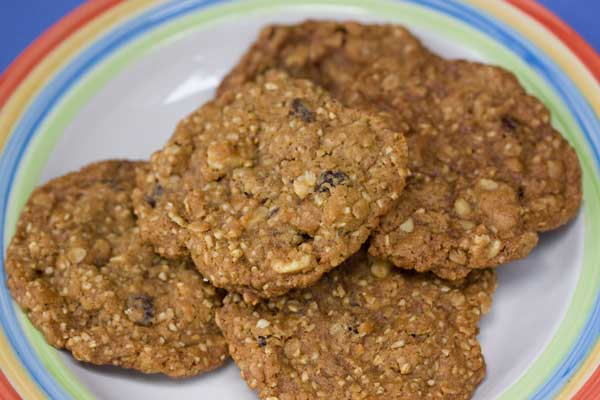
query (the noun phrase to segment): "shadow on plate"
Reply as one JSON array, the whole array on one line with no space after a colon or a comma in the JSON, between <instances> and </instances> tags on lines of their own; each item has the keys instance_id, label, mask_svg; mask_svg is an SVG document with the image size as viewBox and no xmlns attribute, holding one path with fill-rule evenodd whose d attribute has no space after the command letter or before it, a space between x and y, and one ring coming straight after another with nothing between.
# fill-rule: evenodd
<instances>
[{"instance_id":1,"label":"shadow on plate","mask_svg":"<svg viewBox=\"0 0 600 400\"><path fill-rule=\"evenodd\" d=\"M108 377L120 378L141 383L151 383L169 386L175 386L180 385L183 383L191 383L206 379L210 379L213 374L217 373L223 368L227 367L232 361L229 357L221 366L214 370L206 373L195 376L182 378L171 378L162 374L145 374L136 370L123 368L109 365L95 365L90 363L78 362L78 366L87 371L92 373L104 375ZM65 350L60 351L72 358L72 354Z\"/></svg>"}]
</instances>

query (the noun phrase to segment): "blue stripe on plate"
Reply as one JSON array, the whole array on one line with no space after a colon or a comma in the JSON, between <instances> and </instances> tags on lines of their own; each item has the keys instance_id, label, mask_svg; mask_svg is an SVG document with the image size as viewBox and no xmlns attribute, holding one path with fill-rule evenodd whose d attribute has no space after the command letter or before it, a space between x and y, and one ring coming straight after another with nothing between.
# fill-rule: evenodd
<instances>
[{"instance_id":1,"label":"blue stripe on plate","mask_svg":"<svg viewBox=\"0 0 600 400\"><path fill-rule=\"evenodd\" d=\"M126 22L95 42L72 61L45 87L20 120L0 159L0 171L6 171L0 178L0 227L4 227L10 192L23 155L40 125L55 105L90 69L121 47L145 32L171 20L213 4L225 2L222 0L174 0L156 7ZM600 137L596 132L600 132L600 125L592 109L566 75L543 53L511 28L479 10L452 0L405 0L405 1L427 7L462 21L486 34L513 51L538 73L560 95L579 125L592 152L597 169L600 165ZM12 346L23 364L40 387L50 398L57 399L71 398L44 368L29 345L16 316L8 290L3 287L0 291L0 321ZM539 389L534 398L546 398L558 390L585 358L596 340L600 331L600 297L598 297L593 311L575 346L550 378ZM0 248L0 278L5 280L3 248ZM0 229L0 243L4 243L4 231Z\"/></svg>"}]
</instances>

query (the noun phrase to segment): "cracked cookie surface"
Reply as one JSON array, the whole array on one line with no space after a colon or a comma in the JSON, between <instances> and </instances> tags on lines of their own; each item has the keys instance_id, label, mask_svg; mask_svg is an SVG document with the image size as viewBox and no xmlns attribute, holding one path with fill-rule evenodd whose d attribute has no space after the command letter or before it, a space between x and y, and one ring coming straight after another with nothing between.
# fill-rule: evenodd
<instances>
[{"instance_id":1,"label":"cracked cookie surface","mask_svg":"<svg viewBox=\"0 0 600 400\"><path fill-rule=\"evenodd\" d=\"M310 21L296 25L266 27L247 53L221 84L220 92L250 80L267 68L281 68L295 77L307 78L324 87L344 104L385 113L392 123L405 133L408 146L410 175L398 206L382 219L382 224L372 237L370 253L390 259L396 266L423 271L431 270L446 279L461 279L473 269L496 266L526 256L538 242L538 232L554 229L574 218L581 201L581 174L577 156L572 148L550 124L550 114L541 102L527 94L513 75L502 68L458 60L445 60L429 51L405 29L399 26L317 21Z\"/></svg>"},{"instance_id":2,"label":"cracked cookie surface","mask_svg":"<svg viewBox=\"0 0 600 400\"><path fill-rule=\"evenodd\" d=\"M224 339L214 321L215 310L221 306L222 294L205 282L190 261L172 261L161 258L140 238L131 202L131 192L135 184L135 163L126 161L107 161L89 165L81 170L50 181L33 192L18 221L16 233L9 246L6 261L7 283L14 298L51 345L69 350L78 360L135 369L147 373L161 373L175 377L191 376L213 369L222 364L228 353Z\"/></svg>"},{"instance_id":3,"label":"cracked cookie surface","mask_svg":"<svg viewBox=\"0 0 600 400\"><path fill-rule=\"evenodd\" d=\"M309 81L292 79L282 72L271 71L254 81L224 94L200 108L182 121L165 147L153 155L148 168L140 169L134 200L142 232L159 252L171 257L176 257L189 251L200 272L216 286L243 292L248 298L279 296L292 288L308 286L359 249L379 222L379 218L396 204L403 188L406 174L406 147L402 133L391 129L386 121L371 113L344 107Z\"/></svg>"},{"instance_id":4,"label":"cracked cookie surface","mask_svg":"<svg viewBox=\"0 0 600 400\"><path fill-rule=\"evenodd\" d=\"M226 296L223 308L217 312L217 321L228 341L231 354L249 386L258 391L261 399L302 400L321 398L350 399L468 399L485 375L485 363L476 336L481 315L489 311L495 284L495 271L488 269L474 271L463 281L444 281L429 273L422 274L393 268L389 262L367 256L362 250L310 288L292 291L281 297L266 300L254 306L248 305L235 294Z\"/></svg>"}]
</instances>

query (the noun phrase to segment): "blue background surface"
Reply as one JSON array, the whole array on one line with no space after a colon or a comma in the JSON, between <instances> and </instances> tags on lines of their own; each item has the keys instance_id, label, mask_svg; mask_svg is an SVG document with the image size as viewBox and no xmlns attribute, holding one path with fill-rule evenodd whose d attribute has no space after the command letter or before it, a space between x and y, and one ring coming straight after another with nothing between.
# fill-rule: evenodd
<instances>
[{"instance_id":1,"label":"blue background surface","mask_svg":"<svg viewBox=\"0 0 600 400\"><path fill-rule=\"evenodd\" d=\"M38 36L54 23L71 10L85 1L79 0L0 0L0 71L4 71L11 61ZM584 37L596 50L600 52L600 22L597 18L600 14L600 0L537 0L559 16Z\"/></svg>"}]
</instances>

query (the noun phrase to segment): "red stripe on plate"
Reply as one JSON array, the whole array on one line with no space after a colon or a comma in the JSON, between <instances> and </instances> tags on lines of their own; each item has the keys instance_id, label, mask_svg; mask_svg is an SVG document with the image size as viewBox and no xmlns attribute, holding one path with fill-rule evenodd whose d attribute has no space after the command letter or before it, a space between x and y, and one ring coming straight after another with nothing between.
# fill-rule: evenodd
<instances>
[{"instance_id":1,"label":"red stripe on plate","mask_svg":"<svg viewBox=\"0 0 600 400\"><path fill-rule=\"evenodd\" d=\"M531 0L505 0L535 19L542 24L555 35L583 62L600 85L600 55L574 30L563 21L550 11L535 1ZM579 400L600 399L600 365L594 372L572 399Z\"/></svg>"},{"instance_id":2,"label":"red stripe on plate","mask_svg":"<svg viewBox=\"0 0 600 400\"><path fill-rule=\"evenodd\" d=\"M3 400L21 400L21 399L17 392L13 388L8 380L0 369L0 395Z\"/></svg>"},{"instance_id":3,"label":"red stripe on plate","mask_svg":"<svg viewBox=\"0 0 600 400\"><path fill-rule=\"evenodd\" d=\"M68 14L41 35L17 57L0 77L0 110L7 100L36 65L48 55L53 49L74 32L96 17L124 0L93 0L85 3ZM21 398L0 369L0 398L4 400L21 400Z\"/></svg>"},{"instance_id":4,"label":"red stripe on plate","mask_svg":"<svg viewBox=\"0 0 600 400\"><path fill-rule=\"evenodd\" d=\"M538 21L554 34L582 61L600 85L600 56L596 52L579 34L563 21L543 6L532 0L505 0L531 16ZM572 399L575 400L600 399L600 365Z\"/></svg>"},{"instance_id":5,"label":"red stripe on plate","mask_svg":"<svg viewBox=\"0 0 600 400\"><path fill-rule=\"evenodd\" d=\"M588 380L580 389L572 399L575 400L581 400L598 399L600 396L600 367L598 367Z\"/></svg>"},{"instance_id":6,"label":"red stripe on plate","mask_svg":"<svg viewBox=\"0 0 600 400\"><path fill-rule=\"evenodd\" d=\"M36 65L53 49L66 38L89 21L105 11L109 8L121 2L123 0L93 0L85 3L71 12L57 23L48 29L20 54L11 64L0 78L0 110L13 92Z\"/></svg>"},{"instance_id":7,"label":"red stripe on plate","mask_svg":"<svg viewBox=\"0 0 600 400\"><path fill-rule=\"evenodd\" d=\"M570 48L587 67L600 84L600 57L596 51L573 29L553 13L535 1L531 0L506 0L535 19L556 35L566 46Z\"/></svg>"}]
</instances>

